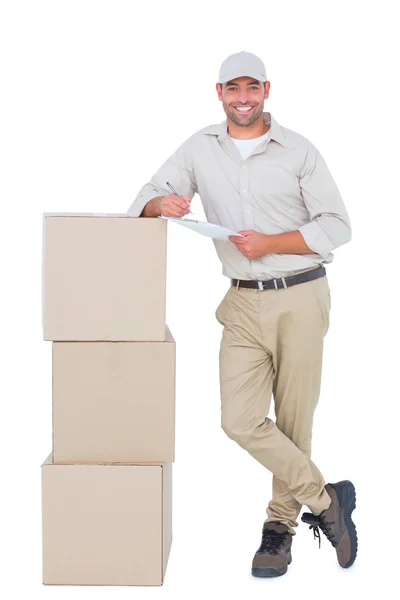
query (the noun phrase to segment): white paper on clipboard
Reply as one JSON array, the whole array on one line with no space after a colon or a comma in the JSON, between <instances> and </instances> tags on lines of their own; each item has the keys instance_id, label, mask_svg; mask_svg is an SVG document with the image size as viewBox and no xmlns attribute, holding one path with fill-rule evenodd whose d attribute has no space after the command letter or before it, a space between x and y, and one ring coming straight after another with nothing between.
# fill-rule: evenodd
<instances>
[{"instance_id":1,"label":"white paper on clipboard","mask_svg":"<svg viewBox=\"0 0 400 600\"><path fill-rule=\"evenodd\" d=\"M221 226L212 223L190 219L181 218L167 217L162 215L157 218L161 218L173 221L194 231L201 234L212 238L229 241L228 236L232 235L240 237L245 237L243 235Z\"/></svg>"}]
</instances>

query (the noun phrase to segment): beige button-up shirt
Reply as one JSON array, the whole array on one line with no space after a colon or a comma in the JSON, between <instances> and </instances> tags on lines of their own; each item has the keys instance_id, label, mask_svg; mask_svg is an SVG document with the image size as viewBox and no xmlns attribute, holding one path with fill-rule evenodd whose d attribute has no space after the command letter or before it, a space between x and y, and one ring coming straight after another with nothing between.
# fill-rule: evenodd
<instances>
[{"instance_id":1,"label":"beige button-up shirt","mask_svg":"<svg viewBox=\"0 0 400 600\"><path fill-rule=\"evenodd\" d=\"M227 130L227 121L201 129L184 141L140 190L126 213L129 217L138 217L148 201L155 197L172 193L165 182L170 181L180 195L193 197L196 192L200 196L206 217L209 222L221 225L237 232L241 230L253 230L266 234L276 234L299 230L313 253L305 254L266 254L257 259L247 259L231 241L212 239L222 265L222 273L229 278L265 280L289 275L298 270L308 269L319 264L333 262L332 250L351 240L351 229L349 217L338 189L321 154L311 142L301 135L278 124L270 112L263 112L264 122L270 121L269 137L258 145L244 161Z\"/></svg>"}]
</instances>

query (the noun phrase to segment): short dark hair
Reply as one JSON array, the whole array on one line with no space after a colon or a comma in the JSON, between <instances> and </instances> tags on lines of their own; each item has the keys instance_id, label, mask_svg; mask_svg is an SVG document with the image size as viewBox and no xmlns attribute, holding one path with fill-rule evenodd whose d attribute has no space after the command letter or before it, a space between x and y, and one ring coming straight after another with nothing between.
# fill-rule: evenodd
<instances>
[{"instance_id":1,"label":"short dark hair","mask_svg":"<svg viewBox=\"0 0 400 600\"><path fill-rule=\"evenodd\" d=\"M264 90L266 86L266 82L262 82L260 81L257 83L262 84L263 84ZM217 82L220 84L221 89L222 91L223 87L224 83ZM226 83L225 85L227 85Z\"/></svg>"}]
</instances>

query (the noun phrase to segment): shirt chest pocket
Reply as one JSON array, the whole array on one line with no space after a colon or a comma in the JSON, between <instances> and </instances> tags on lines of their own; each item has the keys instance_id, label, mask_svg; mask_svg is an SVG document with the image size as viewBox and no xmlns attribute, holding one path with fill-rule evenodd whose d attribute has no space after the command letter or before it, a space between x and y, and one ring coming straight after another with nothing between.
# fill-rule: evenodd
<instances>
[{"instance_id":1,"label":"shirt chest pocket","mask_svg":"<svg viewBox=\"0 0 400 600\"><path fill-rule=\"evenodd\" d=\"M281 197L293 197L300 196L300 187L298 177L287 169L279 165L264 165L264 166L258 170L257 179L263 194L267 196L274 196L278 195Z\"/></svg>"},{"instance_id":2,"label":"shirt chest pocket","mask_svg":"<svg viewBox=\"0 0 400 600\"><path fill-rule=\"evenodd\" d=\"M257 173L255 186L252 182L252 190L254 189L254 195L261 209L276 217L279 221L286 218L299 220L299 222L304 222L308 217L308 212L301 193L300 183L296 174L281 166L277 165L265 165Z\"/></svg>"}]
</instances>

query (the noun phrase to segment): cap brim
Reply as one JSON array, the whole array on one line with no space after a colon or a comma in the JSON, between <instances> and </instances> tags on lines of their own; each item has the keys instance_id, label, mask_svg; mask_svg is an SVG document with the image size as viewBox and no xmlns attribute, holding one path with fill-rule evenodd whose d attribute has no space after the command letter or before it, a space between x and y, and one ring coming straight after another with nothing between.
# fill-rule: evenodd
<instances>
[{"instance_id":1,"label":"cap brim","mask_svg":"<svg viewBox=\"0 0 400 600\"><path fill-rule=\"evenodd\" d=\"M245 73L241 70L237 71L229 74L219 79L219 83L225 83L239 77L245 76L250 77L252 77L257 80L263 82L267 81L267 79L263 74L255 72L250 72L246 71Z\"/></svg>"}]
</instances>

